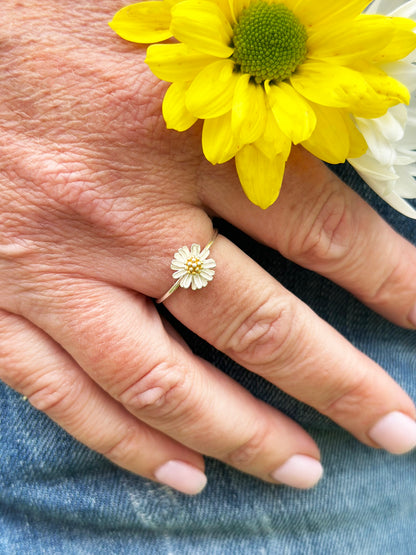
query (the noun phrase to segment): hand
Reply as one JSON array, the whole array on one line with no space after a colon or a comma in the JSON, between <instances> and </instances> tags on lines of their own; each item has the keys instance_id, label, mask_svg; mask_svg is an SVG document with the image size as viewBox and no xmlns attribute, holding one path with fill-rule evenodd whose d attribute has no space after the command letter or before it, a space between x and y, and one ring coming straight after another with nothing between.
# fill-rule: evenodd
<instances>
[{"instance_id":1,"label":"hand","mask_svg":"<svg viewBox=\"0 0 416 555\"><path fill-rule=\"evenodd\" d=\"M244 388L192 353L173 329L161 319L151 299L163 295L173 282L169 263L177 248L195 242L204 247L212 236L211 216L218 215L298 263L332 279L399 326L413 327L409 319L415 303L416 249L390 229L364 202L317 160L298 148L292 153L279 202L264 212L249 203L242 192L232 163L214 167L202 158L198 125L182 135L166 130L159 110L166 85L155 80L144 64L144 49L118 39L106 24L121 4L112 0L97 2L39 0L31 6L10 0L2 3L0 56L3 79L0 103L1 140L0 303L0 377L79 440L129 471L166 483L186 493L197 493L205 484L202 453L214 457L265 480L283 482L296 487L310 487L320 478L319 450L313 440L289 418L251 396ZM217 264L215 279L199 292L179 289L164 302L169 311L188 327L242 365L333 419L367 445L400 453L416 445L415 408L408 396L380 367L358 351L227 239L219 236L210 251Z\"/></svg>"}]
</instances>

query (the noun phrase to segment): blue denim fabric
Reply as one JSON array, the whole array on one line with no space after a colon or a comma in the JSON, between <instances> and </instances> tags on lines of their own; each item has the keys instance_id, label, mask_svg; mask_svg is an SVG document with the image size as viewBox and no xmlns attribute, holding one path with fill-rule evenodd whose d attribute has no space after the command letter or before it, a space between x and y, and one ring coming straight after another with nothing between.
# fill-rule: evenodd
<instances>
[{"instance_id":1,"label":"blue denim fabric","mask_svg":"<svg viewBox=\"0 0 416 555\"><path fill-rule=\"evenodd\" d=\"M416 453L398 457L366 447L326 418L240 367L176 323L194 350L221 368L260 398L283 411L298 422L314 437L321 449L326 476L315 489L306 492L267 484L232 469L214 460L207 460L208 487L201 495L191 498L121 470L75 441L6 386L0 385L0 553L9 555L25 553L36 554L178 554L268 554L413 555L416 551ZM366 308L346 292L324 279L287 261L271 250L254 242L223 222L218 222L218 227L279 280L358 347L379 363L416 399L416 333L397 328ZM337 172L371 202L398 231L416 243L416 223L397 214L376 197L346 165L336 168Z\"/></svg>"}]
</instances>

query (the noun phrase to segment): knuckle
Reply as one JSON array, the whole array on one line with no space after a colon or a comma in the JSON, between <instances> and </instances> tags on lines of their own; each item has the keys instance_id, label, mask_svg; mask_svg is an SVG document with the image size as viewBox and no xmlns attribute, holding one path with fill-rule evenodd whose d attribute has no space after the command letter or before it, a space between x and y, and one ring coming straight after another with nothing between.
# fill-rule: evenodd
<instances>
[{"instance_id":1,"label":"knuckle","mask_svg":"<svg viewBox=\"0 0 416 555\"><path fill-rule=\"evenodd\" d=\"M102 454L102 455L116 464L121 465L127 461L137 459L138 446L138 438L137 427L133 426L128 426L125 430L110 442L103 446L97 448L96 450Z\"/></svg>"},{"instance_id":2,"label":"knuckle","mask_svg":"<svg viewBox=\"0 0 416 555\"><path fill-rule=\"evenodd\" d=\"M318 198L316 207L310 210L310 215L305 218L304 226L295 229L288 245L288 257L307 263L321 261L325 262L342 259L350 249L351 243L353 224L353 215L346 196L341 190L333 190Z\"/></svg>"},{"instance_id":3,"label":"knuckle","mask_svg":"<svg viewBox=\"0 0 416 555\"><path fill-rule=\"evenodd\" d=\"M190 376L185 367L181 367L163 360L155 364L146 372L130 384L118 396L118 400L132 413L140 413L141 416L152 418L157 418L159 422L179 415L184 409L190 390Z\"/></svg>"},{"instance_id":4,"label":"knuckle","mask_svg":"<svg viewBox=\"0 0 416 555\"><path fill-rule=\"evenodd\" d=\"M261 459L263 454L268 434L267 429L258 430L246 441L227 455L225 462L233 466L241 468L247 468L253 465L257 461Z\"/></svg>"},{"instance_id":5,"label":"knuckle","mask_svg":"<svg viewBox=\"0 0 416 555\"><path fill-rule=\"evenodd\" d=\"M385 273L378 279L375 289L369 293L362 295L362 299L369 304L380 307L386 306L390 305L393 301L397 302L397 299L402 299L406 303L409 287L409 279L416 274L416 264L407 257L394 256L394 252L390 259L389 267Z\"/></svg>"},{"instance_id":6,"label":"knuckle","mask_svg":"<svg viewBox=\"0 0 416 555\"><path fill-rule=\"evenodd\" d=\"M363 407L371 407L374 403L374 391L369 382L369 378L367 373L363 371L355 374L353 378L349 376L345 383L337 385L337 389L321 411L336 421L349 422L353 419L355 420L357 416L363 413Z\"/></svg>"},{"instance_id":7,"label":"knuckle","mask_svg":"<svg viewBox=\"0 0 416 555\"><path fill-rule=\"evenodd\" d=\"M76 399L81 395L80 384L74 377L64 376L55 377L49 376L40 381L44 382L36 385L34 389L28 396L28 400L36 409L48 414L52 413L57 414L62 418L72 412L76 406Z\"/></svg>"},{"instance_id":8,"label":"knuckle","mask_svg":"<svg viewBox=\"0 0 416 555\"><path fill-rule=\"evenodd\" d=\"M226 340L225 349L232 357L236 357L244 364L259 364L266 365L273 362L278 358L284 357L291 344L296 341L294 327L294 323L297 319L297 312L295 300L289 297L285 299L275 299L269 296L262 304L258 305L252 310L244 315L242 319Z\"/></svg>"}]
</instances>

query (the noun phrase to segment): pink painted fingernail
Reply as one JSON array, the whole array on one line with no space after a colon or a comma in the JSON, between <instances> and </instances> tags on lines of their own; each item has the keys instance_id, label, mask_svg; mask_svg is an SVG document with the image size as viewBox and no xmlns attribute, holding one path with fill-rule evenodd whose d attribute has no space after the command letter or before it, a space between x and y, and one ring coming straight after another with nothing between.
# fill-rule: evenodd
<instances>
[{"instance_id":1,"label":"pink painted fingernail","mask_svg":"<svg viewBox=\"0 0 416 555\"><path fill-rule=\"evenodd\" d=\"M204 488L207 482L206 475L199 469L185 462L175 460L171 460L166 463L157 469L154 474L157 480L166 485L183 493L190 495L195 495L201 492Z\"/></svg>"},{"instance_id":2,"label":"pink painted fingernail","mask_svg":"<svg viewBox=\"0 0 416 555\"><path fill-rule=\"evenodd\" d=\"M323 475L323 469L321 463L317 460L311 457L304 455L295 455L290 458L281 466L271 473L271 477L278 482L293 487L301 489L308 489L316 485Z\"/></svg>"},{"instance_id":3,"label":"pink painted fingernail","mask_svg":"<svg viewBox=\"0 0 416 555\"><path fill-rule=\"evenodd\" d=\"M408 316L408 319L412 325L416 328L416 303L411 310Z\"/></svg>"},{"instance_id":4,"label":"pink painted fingernail","mask_svg":"<svg viewBox=\"0 0 416 555\"><path fill-rule=\"evenodd\" d=\"M416 447L416 422L408 416L400 412L395 411L388 414L381 418L372 428L368 433L369 437L382 448L393 454L403 454L408 452Z\"/></svg>"}]
</instances>

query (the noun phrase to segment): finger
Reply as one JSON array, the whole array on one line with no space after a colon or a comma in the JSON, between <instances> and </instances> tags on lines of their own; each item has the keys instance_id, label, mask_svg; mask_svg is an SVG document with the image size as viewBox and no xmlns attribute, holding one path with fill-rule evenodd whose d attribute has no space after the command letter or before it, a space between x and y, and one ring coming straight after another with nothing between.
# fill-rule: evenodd
<instances>
[{"instance_id":1,"label":"finger","mask_svg":"<svg viewBox=\"0 0 416 555\"><path fill-rule=\"evenodd\" d=\"M153 304L142 297L114 288L84 283L66 283L60 290L66 290L65 302L48 301L45 305L43 296L30 309L31 317L59 341L83 369L130 412L148 424L193 449L226 462L244 471L268 481L282 481L296 487L311 487L320 478L322 470L319 461L319 450L311 438L298 425L282 414L251 396L245 389L209 364L196 357L167 332ZM299 464L304 468L299 472Z\"/></svg>"},{"instance_id":2,"label":"finger","mask_svg":"<svg viewBox=\"0 0 416 555\"><path fill-rule=\"evenodd\" d=\"M19 316L0 311L0 379L24 395L33 406L44 412L78 440L123 468L147 478L161 481L185 493L192 494L198 493L205 486L204 464L201 456L137 420L96 385L66 353L43 332Z\"/></svg>"},{"instance_id":3,"label":"finger","mask_svg":"<svg viewBox=\"0 0 416 555\"><path fill-rule=\"evenodd\" d=\"M364 443L374 446L379 445L392 452L406 452L416 445L415 407L410 398L386 372L347 342L344 338L280 285L260 267L225 238L219 236L211 252L217 263L215 278L205 289L196 292L180 289L165 301L167 308L188 327L243 366L261 375L286 392L320 411L348 430ZM384 428L384 439L373 432L388 414L399 415L395 418L389 417L391 429ZM407 437L403 436L401 446L396 443L393 421L407 429Z\"/></svg>"},{"instance_id":4,"label":"finger","mask_svg":"<svg viewBox=\"0 0 416 555\"><path fill-rule=\"evenodd\" d=\"M211 168L201 174L201 188L203 200L210 209L261 242L265 243L296 263L322 274L350 291L368 306L399 325L416 329L416 248L391 229L373 209L329 170L324 164L302 149L298 148L293 151L288 163L282 190L277 202L265 211L256 207L248 201L235 177L231 176L228 168L215 168L215 177Z\"/></svg>"}]
</instances>

